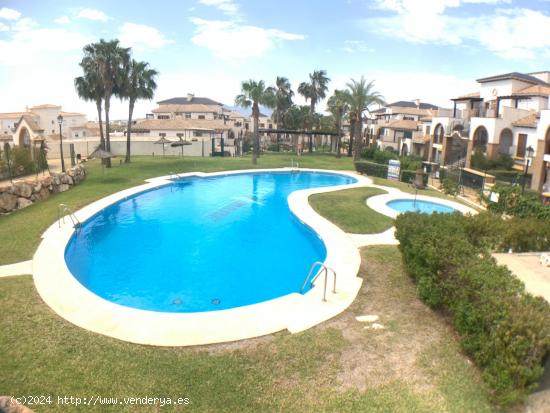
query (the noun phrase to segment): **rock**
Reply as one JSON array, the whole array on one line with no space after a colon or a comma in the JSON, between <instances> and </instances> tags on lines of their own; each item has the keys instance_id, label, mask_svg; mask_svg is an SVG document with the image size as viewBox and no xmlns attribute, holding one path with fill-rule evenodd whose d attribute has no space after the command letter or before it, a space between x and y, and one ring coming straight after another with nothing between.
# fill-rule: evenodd
<instances>
[{"instance_id":1,"label":"rock","mask_svg":"<svg viewBox=\"0 0 550 413\"><path fill-rule=\"evenodd\" d=\"M0 196L0 210L7 212L11 211L15 209L17 205L17 196L14 195L7 192L3 192Z\"/></svg>"},{"instance_id":2,"label":"rock","mask_svg":"<svg viewBox=\"0 0 550 413\"><path fill-rule=\"evenodd\" d=\"M357 316L356 319L357 321L362 322L373 322L378 321L379 317L378 315L364 315L362 316Z\"/></svg>"},{"instance_id":3,"label":"rock","mask_svg":"<svg viewBox=\"0 0 550 413\"><path fill-rule=\"evenodd\" d=\"M60 184L57 188L57 192L64 192L70 189L70 186L67 184Z\"/></svg>"},{"instance_id":4,"label":"rock","mask_svg":"<svg viewBox=\"0 0 550 413\"><path fill-rule=\"evenodd\" d=\"M30 200L26 198L21 197L17 199L17 209L22 209L32 205L33 202Z\"/></svg>"},{"instance_id":5,"label":"rock","mask_svg":"<svg viewBox=\"0 0 550 413\"><path fill-rule=\"evenodd\" d=\"M44 200L48 198L49 198L50 192L47 188L43 187L39 193L39 198L40 200Z\"/></svg>"},{"instance_id":6,"label":"rock","mask_svg":"<svg viewBox=\"0 0 550 413\"><path fill-rule=\"evenodd\" d=\"M32 186L26 183L16 183L12 188L12 194L13 194L20 197L29 198L33 191L33 190Z\"/></svg>"},{"instance_id":7,"label":"rock","mask_svg":"<svg viewBox=\"0 0 550 413\"><path fill-rule=\"evenodd\" d=\"M27 407L14 401L11 396L0 396L0 412L5 413L33 413L33 411Z\"/></svg>"},{"instance_id":8,"label":"rock","mask_svg":"<svg viewBox=\"0 0 550 413\"><path fill-rule=\"evenodd\" d=\"M42 188L42 184L43 183L39 182L33 187L33 192L36 193L40 192Z\"/></svg>"}]
</instances>

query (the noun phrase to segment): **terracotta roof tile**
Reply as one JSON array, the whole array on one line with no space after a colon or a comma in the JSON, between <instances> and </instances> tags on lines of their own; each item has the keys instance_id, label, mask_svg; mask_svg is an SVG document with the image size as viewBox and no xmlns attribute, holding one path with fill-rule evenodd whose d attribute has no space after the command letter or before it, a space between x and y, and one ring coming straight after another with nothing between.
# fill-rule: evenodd
<instances>
[{"instance_id":1,"label":"terracotta roof tile","mask_svg":"<svg viewBox=\"0 0 550 413\"><path fill-rule=\"evenodd\" d=\"M177 112L188 112L211 113L217 113L219 109L216 109L211 106L206 105L202 104L190 104L164 104L151 111L154 113L164 113L168 112L172 113Z\"/></svg>"},{"instance_id":2,"label":"terracotta roof tile","mask_svg":"<svg viewBox=\"0 0 550 413\"><path fill-rule=\"evenodd\" d=\"M223 120L204 120L182 119L170 119L166 120L162 119L150 119L135 124L131 129L138 130L142 129L149 130L222 130L220 129L227 130L232 128L228 125L224 125Z\"/></svg>"},{"instance_id":3,"label":"terracotta roof tile","mask_svg":"<svg viewBox=\"0 0 550 413\"><path fill-rule=\"evenodd\" d=\"M535 128L537 127L538 119L540 115L537 111L523 118L518 119L517 121L513 122L512 123L513 126L522 127L526 127Z\"/></svg>"}]
</instances>

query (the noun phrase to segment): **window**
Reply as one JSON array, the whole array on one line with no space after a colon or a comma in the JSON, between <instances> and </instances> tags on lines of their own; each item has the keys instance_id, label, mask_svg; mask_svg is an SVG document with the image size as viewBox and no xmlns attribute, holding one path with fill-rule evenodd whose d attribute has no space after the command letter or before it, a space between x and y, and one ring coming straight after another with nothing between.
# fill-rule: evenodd
<instances>
[{"instance_id":1,"label":"window","mask_svg":"<svg viewBox=\"0 0 550 413\"><path fill-rule=\"evenodd\" d=\"M83 131L82 134L83 137L86 137L86 131Z\"/></svg>"},{"instance_id":2,"label":"window","mask_svg":"<svg viewBox=\"0 0 550 413\"><path fill-rule=\"evenodd\" d=\"M200 120L204 120L205 119L205 115L198 115L198 119Z\"/></svg>"},{"instance_id":3,"label":"window","mask_svg":"<svg viewBox=\"0 0 550 413\"><path fill-rule=\"evenodd\" d=\"M409 120L413 121L415 120L414 117L408 116L404 116L403 119L405 120Z\"/></svg>"},{"instance_id":4,"label":"window","mask_svg":"<svg viewBox=\"0 0 550 413\"><path fill-rule=\"evenodd\" d=\"M426 128L426 135L430 135L431 125L428 125Z\"/></svg>"},{"instance_id":5,"label":"window","mask_svg":"<svg viewBox=\"0 0 550 413\"><path fill-rule=\"evenodd\" d=\"M55 123L53 119L51 122L51 124L54 124Z\"/></svg>"},{"instance_id":6,"label":"window","mask_svg":"<svg viewBox=\"0 0 550 413\"><path fill-rule=\"evenodd\" d=\"M268 127L270 129L274 128L273 127L272 124L269 124Z\"/></svg>"},{"instance_id":7,"label":"window","mask_svg":"<svg viewBox=\"0 0 550 413\"><path fill-rule=\"evenodd\" d=\"M169 115L158 115L157 118L158 119L166 120L169 119Z\"/></svg>"},{"instance_id":8,"label":"window","mask_svg":"<svg viewBox=\"0 0 550 413\"><path fill-rule=\"evenodd\" d=\"M159 137L166 137L166 133L159 133Z\"/></svg>"},{"instance_id":9,"label":"window","mask_svg":"<svg viewBox=\"0 0 550 413\"><path fill-rule=\"evenodd\" d=\"M55 132L55 129L52 129L52 134L56 133Z\"/></svg>"},{"instance_id":10,"label":"window","mask_svg":"<svg viewBox=\"0 0 550 413\"><path fill-rule=\"evenodd\" d=\"M201 131L195 131L197 130L193 131L193 136L197 137L201 137L203 136Z\"/></svg>"},{"instance_id":11,"label":"window","mask_svg":"<svg viewBox=\"0 0 550 413\"><path fill-rule=\"evenodd\" d=\"M242 126L242 122L235 121L237 122L234 123L235 127L240 127Z\"/></svg>"},{"instance_id":12,"label":"window","mask_svg":"<svg viewBox=\"0 0 550 413\"><path fill-rule=\"evenodd\" d=\"M191 113L185 113L185 119L191 119Z\"/></svg>"},{"instance_id":13,"label":"window","mask_svg":"<svg viewBox=\"0 0 550 413\"><path fill-rule=\"evenodd\" d=\"M259 127L261 128L265 128L265 124L264 123L260 123Z\"/></svg>"},{"instance_id":14,"label":"window","mask_svg":"<svg viewBox=\"0 0 550 413\"><path fill-rule=\"evenodd\" d=\"M75 133L74 136L76 138L80 137L79 136L78 133Z\"/></svg>"}]
</instances>

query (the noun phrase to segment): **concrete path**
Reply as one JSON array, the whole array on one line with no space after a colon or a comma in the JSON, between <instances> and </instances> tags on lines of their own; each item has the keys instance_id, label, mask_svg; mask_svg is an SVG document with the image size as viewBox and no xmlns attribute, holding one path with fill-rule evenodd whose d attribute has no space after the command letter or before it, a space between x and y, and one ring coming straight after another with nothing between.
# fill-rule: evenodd
<instances>
[{"instance_id":1,"label":"concrete path","mask_svg":"<svg viewBox=\"0 0 550 413\"><path fill-rule=\"evenodd\" d=\"M19 275L32 274L32 259L27 261L20 262L13 264L0 266L0 277Z\"/></svg>"},{"instance_id":2,"label":"concrete path","mask_svg":"<svg viewBox=\"0 0 550 413\"><path fill-rule=\"evenodd\" d=\"M506 265L511 272L518 278L525 283L526 290L534 295L542 296L550 303L550 267L543 266L540 262L540 257L541 253L495 253L493 255L499 265Z\"/></svg>"},{"instance_id":3,"label":"concrete path","mask_svg":"<svg viewBox=\"0 0 550 413\"><path fill-rule=\"evenodd\" d=\"M395 239L394 232L395 234L395 227L392 227L387 230L381 233L373 234L354 234L348 233L353 242L358 248L366 246L375 245L398 245L399 241Z\"/></svg>"}]
</instances>

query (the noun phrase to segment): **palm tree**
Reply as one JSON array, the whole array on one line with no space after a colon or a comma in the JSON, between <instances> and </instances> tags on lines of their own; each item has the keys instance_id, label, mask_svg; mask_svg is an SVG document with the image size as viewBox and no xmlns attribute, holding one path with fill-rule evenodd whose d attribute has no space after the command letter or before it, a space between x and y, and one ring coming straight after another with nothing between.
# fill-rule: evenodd
<instances>
[{"instance_id":1,"label":"palm tree","mask_svg":"<svg viewBox=\"0 0 550 413\"><path fill-rule=\"evenodd\" d=\"M362 75L359 81L352 79L346 85L349 91L350 97L349 103L350 103L351 120L353 125L353 129L352 131L355 136L355 146L354 159L357 160L360 158L362 149L362 136L363 112L368 111L368 107L375 103L382 105L385 104L384 99L380 93L374 90L374 81L368 82ZM351 135L350 137L350 144L351 142Z\"/></svg>"},{"instance_id":2,"label":"palm tree","mask_svg":"<svg viewBox=\"0 0 550 413\"><path fill-rule=\"evenodd\" d=\"M275 89L271 87L265 87L265 82L262 80L258 81L252 80L242 82L241 87L241 92L235 99L235 104L244 108L252 108L253 124L253 153L252 160L253 164L257 164L257 157L259 157L260 150L259 133L258 135L259 106L262 105L271 108L275 106Z\"/></svg>"},{"instance_id":3,"label":"palm tree","mask_svg":"<svg viewBox=\"0 0 550 413\"><path fill-rule=\"evenodd\" d=\"M348 91L336 89L333 94L328 100L327 105L329 111L333 116L337 134L336 147L336 157L339 158L341 157L341 137L342 121L344 117L349 111L349 107L350 95Z\"/></svg>"},{"instance_id":4,"label":"palm tree","mask_svg":"<svg viewBox=\"0 0 550 413\"><path fill-rule=\"evenodd\" d=\"M276 77L275 104L275 109L272 115L274 119L278 129L284 128L285 121L284 123L285 114L292 105L292 98L294 94L291 88L291 85L289 81L286 77ZM277 151L279 151L280 134L281 133L277 132Z\"/></svg>"},{"instance_id":5,"label":"palm tree","mask_svg":"<svg viewBox=\"0 0 550 413\"><path fill-rule=\"evenodd\" d=\"M102 112L102 105L104 93L102 86L99 81L97 74L94 70L94 66L90 64L89 60L83 59L80 64L85 74L74 79L75 86L78 96L86 101L91 101L95 102L98 114L98 118L100 134L100 145L103 150L105 150L105 140L103 131Z\"/></svg>"},{"instance_id":6,"label":"palm tree","mask_svg":"<svg viewBox=\"0 0 550 413\"><path fill-rule=\"evenodd\" d=\"M313 129L315 107L318 102L326 97L326 93L328 90L328 84L330 80L327 75L325 70L316 70L311 74L309 74L310 82L303 82L298 86L298 91L305 99L310 101L310 122L309 122L311 130ZM309 152L312 153L312 135L309 136Z\"/></svg>"},{"instance_id":7,"label":"palm tree","mask_svg":"<svg viewBox=\"0 0 550 413\"><path fill-rule=\"evenodd\" d=\"M155 78L159 73L155 70L149 68L148 62L141 62L131 59L125 67L123 80L120 89L118 93L120 97L129 99L129 109L127 129L127 136L125 164L130 162L131 143L131 133L132 119L135 102L139 99L152 99L156 88Z\"/></svg>"},{"instance_id":8,"label":"palm tree","mask_svg":"<svg viewBox=\"0 0 550 413\"><path fill-rule=\"evenodd\" d=\"M129 60L130 49L120 47L118 39L107 41L101 39L98 43L89 44L84 47L84 57L90 65L94 66L94 70L103 89L104 94L103 98L105 114L106 129L105 134L105 149L110 152L110 121L109 116L111 96L116 93L122 82L123 68ZM107 159L106 165L110 168L110 159Z\"/></svg>"}]
</instances>

